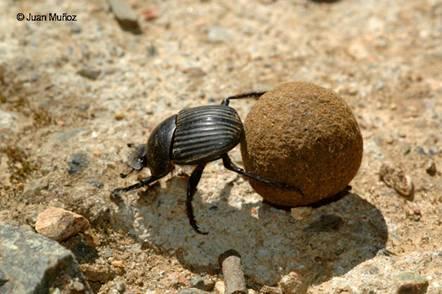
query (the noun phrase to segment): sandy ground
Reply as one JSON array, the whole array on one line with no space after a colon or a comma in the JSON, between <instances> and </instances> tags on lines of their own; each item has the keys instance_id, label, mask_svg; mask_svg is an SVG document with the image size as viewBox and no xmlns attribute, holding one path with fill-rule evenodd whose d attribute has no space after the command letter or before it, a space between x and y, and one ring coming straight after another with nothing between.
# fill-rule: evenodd
<instances>
[{"instance_id":1,"label":"sandy ground","mask_svg":"<svg viewBox=\"0 0 442 294\"><path fill-rule=\"evenodd\" d=\"M215 258L224 250L234 246L242 255L248 287L265 293L285 275L293 271L301 273L311 293L363 293L393 291L393 281L386 279L385 271L398 269L422 275L430 282L428 293L442 291L442 274L436 265L441 264L442 212L442 157L442 0L378 1L344 0L333 3L317 3L305 0L279 1L129 1L139 15L142 34L136 35L121 29L105 1L21 1L3 0L0 6L0 221L34 225L37 214L49 206L63 207L86 216L92 224L91 230L63 244L75 252L94 289L101 294L116 291L134 293L173 293L190 286L195 275L206 275L206 279L222 280ZM311 215L301 221L293 219L290 213L267 206L243 179L225 170L220 162L210 164L203 176L194 204L197 218L203 228L211 231L210 237L196 235L187 224L184 205L186 176L191 169L178 167L173 175L146 192L128 194L120 208L109 200L110 190L135 182L136 176L121 180L117 174L126 169L127 143L142 143L161 120L185 107L218 103L226 96L252 90L265 90L291 80L308 81L334 90L346 100L357 117L364 139L364 158L359 173L352 182L353 192L339 201L312 210ZM379 180L380 167L387 162L400 169L414 182L414 198L406 199ZM18 22L16 12L31 13L65 12L77 15L77 22ZM339 220L340 226L318 231L317 225L331 215ZM235 106L244 120L253 101L236 101ZM364 277L363 268L373 264L380 270ZM241 165L240 153L237 147L230 154ZM146 11L157 13L157 18L145 20ZM339 284L343 276L350 284L347 288ZM379 256L388 251L391 257Z\"/></svg>"}]
</instances>

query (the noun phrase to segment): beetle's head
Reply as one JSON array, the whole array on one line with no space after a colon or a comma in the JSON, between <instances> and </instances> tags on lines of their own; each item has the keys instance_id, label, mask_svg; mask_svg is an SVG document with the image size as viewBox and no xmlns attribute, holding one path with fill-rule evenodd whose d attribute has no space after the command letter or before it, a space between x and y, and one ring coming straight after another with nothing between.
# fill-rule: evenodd
<instances>
[{"instance_id":1,"label":"beetle's head","mask_svg":"<svg viewBox=\"0 0 442 294\"><path fill-rule=\"evenodd\" d=\"M142 169L147 166L147 157L146 159L147 151L147 145L145 144L140 144L132 146L134 150L130 153L128 163L130 167L137 171L141 170Z\"/></svg>"},{"instance_id":2,"label":"beetle's head","mask_svg":"<svg viewBox=\"0 0 442 294\"><path fill-rule=\"evenodd\" d=\"M128 147L132 148L132 150L128 157L128 161L127 163L130 168L131 168L129 172L120 174L121 177L124 178L126 177L134 171L139 171L148 166L147 163L147 145L145 144L128 144Z\"/></svg>"}]
</instances>

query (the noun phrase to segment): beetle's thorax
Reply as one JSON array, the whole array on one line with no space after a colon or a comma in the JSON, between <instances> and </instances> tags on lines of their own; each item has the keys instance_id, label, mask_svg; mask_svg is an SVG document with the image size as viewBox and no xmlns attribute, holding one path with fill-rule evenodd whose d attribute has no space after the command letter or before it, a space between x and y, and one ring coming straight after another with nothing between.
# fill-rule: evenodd
<instances>
[{"instance_id":1,"label":"beetle's thorax","mask_svg":"<svg viewBox=\"0 0 442 294\"><path fill-rule=\"evenodd\" d=\"M161 176L165 175L170 171L172 167L171 156L171 151L174 133L176 128L176 114L166 119L155 128L150 135L147 143L147 147L146 164L150 169L152 175L157 176Z\"/></svg>"}]
</instances>

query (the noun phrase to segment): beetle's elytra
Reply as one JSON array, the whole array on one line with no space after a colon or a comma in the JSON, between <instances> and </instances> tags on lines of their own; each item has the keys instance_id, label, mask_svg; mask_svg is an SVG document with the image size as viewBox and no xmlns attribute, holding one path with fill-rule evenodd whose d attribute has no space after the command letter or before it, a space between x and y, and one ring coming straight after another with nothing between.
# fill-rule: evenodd
<instances>
[{"instance_id":1,"label":"beetle's elytra","mask_svg":"<svg viewBox=\"0 0 442 294\"><path fill-rule=\"evenodd\" d=\"M234 109L228 106L222 105L215 105L211 106L203 106L183 110L178 113L176 120L176 129L174 137L172 152L172 157L176 164L196 164L200 162L208 162L218 159L234 147L240 142L243 131L243 125L238 115Z\"/></svg>"},{"instance_id":2,"label":"beetle's elytra","mask_svg":"<svg viewBox=\"0 0 442 294\"><path fill-rule=\"evenodd\" d=\"M229 100L253 97L260 97L265 92L252 92L233 96L224 99L221 105L210 105L191 108L182 110L177 114L166 119L153 130L145 146L138 149L136 156L136 163L131 165L132 169L129 173L135 170L138 171L148 166L152 175L133 185L113 190L111 197L115 200L119 199L120 193L130 191L150 184L167 175L173 168L173 164L184 165L196 165L189 179L187 189L186 207L190 225L199 234L208 234L199 230L194 217L192 203L193 196L206 164L217 159L222 159L225 168L258 181L281 188L297 191L302 194L300 190L281 183L276 183L262 177L248 173L233 163L226 153L239 144L244 132L243 125L235 109L229 107ZM127 174L121 176L126 178Z\"/></svg>"}]
</instances>

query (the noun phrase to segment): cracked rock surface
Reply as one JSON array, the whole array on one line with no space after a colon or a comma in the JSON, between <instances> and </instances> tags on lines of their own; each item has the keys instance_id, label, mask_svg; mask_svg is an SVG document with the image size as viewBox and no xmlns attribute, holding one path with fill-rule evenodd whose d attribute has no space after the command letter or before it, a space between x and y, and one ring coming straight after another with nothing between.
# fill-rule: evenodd
<instances>
[{"instance_id":1,"label":"cracked rock surface","mask_svg":"<svg viewBox=\"0 0 442 294\"><path fill-rule=\"evenodd\" d=\"M46 238L29 230L10 225L0 224L0 293L47 293L49 288L64 288L69 289L68 284L73 281L83 284L84 292L92 293L88 288L87 283L80 271L74 256L71 252L56 242Z\"/></svg>"}]
</instances>

